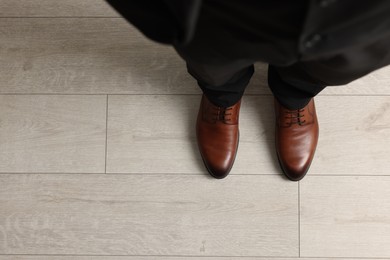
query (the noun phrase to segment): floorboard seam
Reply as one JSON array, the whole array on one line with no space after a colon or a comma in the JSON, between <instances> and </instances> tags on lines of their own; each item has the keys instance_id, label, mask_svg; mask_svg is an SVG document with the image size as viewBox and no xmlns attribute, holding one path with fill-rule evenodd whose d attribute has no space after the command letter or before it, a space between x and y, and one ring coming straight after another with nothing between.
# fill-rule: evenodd
<instances>
[{"instance_id":1,"label":"floorboard seam","mask_svg":"<svg viewBox=\"0 0 390 260\"><path fill-rule=\"evenodd\" d=\"M301 257L301 236L300 219L301 215L300 214L300 182L298 182L298 243L299 253L299 257Z\"/></svg>"},{"instance_id":2,"label":"floorboard seam","mask_svg":"<svg viewBox=\"0 0 390 260\"><path fill-rule=\"evenodd\" d=\"M106 95L106 119L105 117L106 121L106 127L105 131L106 129L105 144L105 168L104 172L106 175L107 171L107 150L108 146L107 148L108 138L108 95Z\"/></svg>"}]
</instances>

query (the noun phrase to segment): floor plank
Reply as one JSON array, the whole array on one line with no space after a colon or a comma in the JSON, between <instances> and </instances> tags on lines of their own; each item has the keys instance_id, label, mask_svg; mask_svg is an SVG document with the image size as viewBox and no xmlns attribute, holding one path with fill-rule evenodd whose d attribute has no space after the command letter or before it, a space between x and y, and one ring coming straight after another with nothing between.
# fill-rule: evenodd
<instances>
[{"instance_id":1,"label":"floor plank","mask_svg":"<svg viewBox=\"0 0 390 260\"><path fill-rule=\"evenodd\" d=\"M201 96L121 96L109 96L107 163L107 173L175 173L179 174L186 173L190 174L197 173L207 174L197 148L195 134L195 121ZM241 118L241 129L239 150L232 174L266 174L275 173L275 153L273 145L273 121L272 100L268 97L246 97L243 103Z\"/></svg>"},{"instance_id":2,"label":"floor plank","mask_svg":"<svg viewBox=\"0 0 390 260\"><path fill-rule=\"evenodd\" d=\"M370 95L390 95L390 66L386 66L371 73L361 78L357 79L346 85L342 86L330 86L324 89L319 95L327 95L331 96L338 95L355 95L359 96Z\"/></svg>"},{"instance_id":3,"label":"floor plank","mask_svg":"<svg viewBox=\"0 0 390 260\"><path fill-rule=\"evenodd\" d=\"M3 73L0 79L0 93L29 93L86 94L90 93L111 94L200 94L195 82L186 71L185 65L171 47L158 44L148 40L122 18L115 18L1 18L2 28L0 40L0 68ZM386 67L346 86L327 88L321 95L390 95L390 88L388 87L390 67ZM267 85L267 66L263 64L257 64L257 71L247 89L246 94L271 94ZM27 1L32 3L36 1Z\"/></svg>"},{"instance_id":4,"label":"floor plank","mask_svg":"<svg viewBox=\"0 0 390 260\"><path fill-rule=\"evenodd\" d=\"M26 175L2 174L0 178L0 203L2 207L0 214L0 254L46 254L129 255L224 256L298 256L298 252L297 183L287 182L275 176L233 176L227 180L211 180L202 176L186 176L104 175L56 175L46 174Z\"/></svg>"},{"instance_id":5,"label":"floor plank","mask_svg":"<svg viewBox=\"0 0 390 260\"><path fill-rule=\"evenodd\" d=\"M390 162L389 158L390 150L390 113L390 96L355 96L353 97L321 97L317 98L317 103L320 128L320 136L319 143L314 162L310 171L311 174L349 175L390 175Z\"/></svg>"},{"instance_id":6,"label":"floor plank","mask_svg":"<svg viewBox=\"0 0 390 260\"><path fill-rule=\"evenodd\" d=\"M106 108L106 96L93 95L85 96L61 95L63 96L49 95L44 96L36 95L0 95L0 172L69 172L100 173L105 171Z\"/></svg>"},{"instance_id":7,"label":"floor plank","mask_svg":"<svg viewBox=\"0 0 390 260\"><path fill-rule=\"evenodd\" d=\"M60 1L44 0L35 1L27 0L15 0L17 1L0 0L0 17L76 17L118 17L119 15L113 10L110 7L104 0L85 0L81 1L73 0L64 0Z\"/></svg>"},{"instance_id":8,"label":"floor plank","mask_svg":"<svg viewBox=\"0 0 390 260\"><path fill-rule=\"evenodd\" d=\"M354 176L336 177L315 176L306 178L300 183L300 199L301 217L300 222L301 256L310 257L353 257L379 257L390 258L390 176L374 177L358 177Z\"/></svg>"},{"instance_id":9,"label":"floor plank","mask_svg":"<svg viewBox=\"0 0 390 260\"><path fill-rule=\"evenodd\" d=\"M138 94L201 93L194 81L186 71L184 63L174 52L172 48L149 41L122 19L116 18L65 18L45 19L41 18L15 19L4 19L2 21L2 37L0 37L0 68L2 72L0 79L0 93L34 93L85 94L94 93Z\"/></svg>"},{"instance_id":10,"label":"floor plank","mask_svg":"<svg viewBox=\"0 0 390 260\"><path fill-rule=\"evenodd\" d=\"M2 152L0 172L26 172L30 171L55 172L77 172L82 171L101 172L103 167L104 145L104 96L16 96L2 95L2 103L3 131L1 144L4 148ZM198 104L200 96L110 96L108 131L108 149L107 172L117 173L206 173L196 146L194 127ZM390 121L387 111L390 101L388 97L318 97L317 101L318 113L321 127L320 142L309 174L362 175L388 175L390 163L386 157L389 153ZM241 137L238 155L232 174L280 174L273 145L273 122L272 99L264 96L254 97L245 97L241 117ZM84 111L85 120L79 120L73 115L66 116L71 102ZM100 110L91 110L89 101L79 103L80 99L89 99L102 104L95 104ZM58 115L62 118L60 127L51 125L48 130L38 124L58 124ZM81 129L71 121L83 122ZM94 128L94 124L99 124L99 132ZM86 134L89 138L90 143L83 139ZM82 161L80 155L90 159ZM96 135L89 135L89 131L93 131ZM60 145L53 151L54 144ZM346 111L339 114L333 111ZM83 125L89 121L91 125ZM52 110L58 113L46 112Z\"/></svg>"},{"instance_id":11,"label":"floor plank","mask_svg":"<svg viewBox=\"0 0 390 260\"><path fill-rule=\"evenodd\" d=\"M194 128L200 96L109 96L108 146L107 173L206 173L197 149ZM320 127L320 138L318 148L309 174L360 175L388 175L390 166L388 158L390 151L388 144L390 140L390 114L386 112L390 106L390 97L329 97L324 96L316 98ZM240 122L240 144L236 160L231 174L281 174L275 154L274 141L274 128L273 101L271 97L265 96L246 96L243 101Z\"/></svg>"}]
</instances>

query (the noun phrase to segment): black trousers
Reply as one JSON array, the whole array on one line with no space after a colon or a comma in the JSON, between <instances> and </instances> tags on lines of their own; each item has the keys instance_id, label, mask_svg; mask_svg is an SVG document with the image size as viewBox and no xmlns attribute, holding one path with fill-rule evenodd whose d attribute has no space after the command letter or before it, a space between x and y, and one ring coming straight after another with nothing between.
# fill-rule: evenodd
<instances>
[{"instance_id":1,"label":"black trousers","mask_svg":"<svg viewBox=\"0 0 390 260\"><path fill-rule=\"evenodd\" d=\"M247 5L245 1L204 1L194 36L191 42L183 46L175 45L175 49L186 62L189 73L197 80L198 84L210 101L219 106L226 107L233 105L241 98L250 79L253 74L255 62L269 63L268 78L269 87L277 100L287 108L294 109L302 108L315 96L328 86L344 85L390 63L390 33L381 35L376 39L352 42L350 47L337 49L338 45L330 44L326 52L320 52L320 48L311 48L309 53L300 53L298 45L307 12L305 4L288 1L284 1L282 5L277 4L256 9L253 1ZM234 11L241 6L248 8L243 11ZM231 8L230 3L237 3ZM253 9L256 13L251 15ZM246 15L250 18L247 22Z\"/></svg>"},{"instance_id":2,"label":"black trousers","mask_svg":"<svg viewBox=\"0 0 390 260\"><path fill-rule=\"evenodd\" d=\"M289 66L283 67L270 64L268 72L268 80L269 86L276 99L282 104L288 108L293 109L298 109L304 107L309 101L326 87L346 84L390 63L390 36L368 46L358 46L342 53L335 54L319 60L299 61ZM243 59L245 60L229 60L221 57L220 63L217 57L210 57L210 63L207 62L207 57L201 57L199 60L199 49L192 45L188 48L174 46L176 50L179 54L187 63L188 72L197 80L199 86L210 101L219 106L226 107L233 105L243 96L246 87L254 72L254 65L255 60ZM196 57L193 57L194 49L196 50Z\"/></svg>"},{"instance_id":3,"label":"black trousers","mask_svg":"<svg viewBox=\"0 0 390 260\"><path fill-rule=\"evenodd\" d=\"M185 4L176 0L165 0L158 3L150 0L126 1L108 0L115 8L146 35L158 41L172 44L187 63L189 73L195 78L207 97L214 103L220 106L230 106L240 99L253 73L253 63L258 62L269 63L268 81L272 92L279 101L288 108L295 109L301 108L313 97L326 87L346 84L390 63L390 20L388 14L390 3L384 0L360 1L321 1L311 0L300 1L280 0L276 1L236 0L214 0L190 1Z\"/></svg>"}]
</instances>

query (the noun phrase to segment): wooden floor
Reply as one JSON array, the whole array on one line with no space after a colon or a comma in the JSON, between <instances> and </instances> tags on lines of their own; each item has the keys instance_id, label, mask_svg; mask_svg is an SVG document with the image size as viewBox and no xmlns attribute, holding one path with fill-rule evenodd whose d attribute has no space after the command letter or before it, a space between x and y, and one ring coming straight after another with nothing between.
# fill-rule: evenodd
<instances>
[{"instance_id":1,"label":"wooden floor","mask_svg":"<svg viewBox=\"0 0 390 260\"><path fill-rule=\"evenodd\" d=\"M321 129L318 149L308 176L299 183L286 181L278 167L274 149L272 96L266 85L266 66L260 63L244 98L240 122L241 134L239 152L231 175L222 180L211 179L206 172L196 147L194 127L200 96L196 83L186 72L184 64L170 47L158 45L146 39L100 0L35 0L0 0L0 259L125 259L168 260L200 259L204 260L243 259L390 259L390 68L384 68L346 86L325 89L316 99Z\"/></svg>"}]
</instances>

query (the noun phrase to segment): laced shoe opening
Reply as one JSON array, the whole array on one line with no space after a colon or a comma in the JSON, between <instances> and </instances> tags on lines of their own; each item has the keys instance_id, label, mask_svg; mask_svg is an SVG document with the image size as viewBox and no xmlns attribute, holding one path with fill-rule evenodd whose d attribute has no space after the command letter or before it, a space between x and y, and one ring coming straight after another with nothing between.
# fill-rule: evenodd
<instances>
[{"instance_id":1,"label":"laced shoe opening","mask_svg":"<svg viewBox=\"0 0 390 260\"><path fill-rule=\"evenodd\" d=\"M289 120L287 123L290 126L294 124L302 125L307 121L303 118L306 116L302 113L306 110L304 109L298 109L296 110L286 110L285 113L285 118Z\"/></svg>"},{"instance_id":2,"label":"laced shoe opening","mask_svg":"<svg viewBox=\"0 0 390 260\"><path fill-rule=\"evenodd\" d=\"M215 111L213 114L214 115L213 119L215 122L220 121L224 123L226 123L230 121L232 121L232 119L230 116L232 115L231 110L234 108L232 107L225 108L221 107L214 107Z\"/></svg>"}]
</instances>

